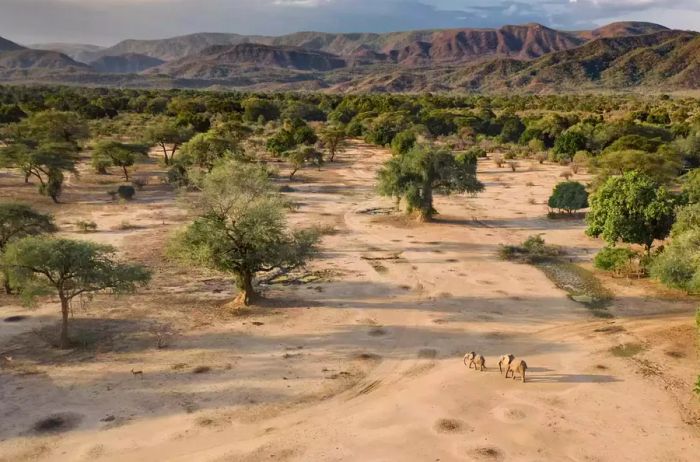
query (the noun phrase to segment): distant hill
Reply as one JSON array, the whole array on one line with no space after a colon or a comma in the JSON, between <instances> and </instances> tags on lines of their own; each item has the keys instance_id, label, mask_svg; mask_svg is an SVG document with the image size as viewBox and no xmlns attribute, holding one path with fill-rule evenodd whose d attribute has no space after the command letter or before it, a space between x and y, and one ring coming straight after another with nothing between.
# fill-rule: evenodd
<instances>
[{"instance_id":1,"label":"distant hill","mask_svg":"<svg viewBox=\"0 0 700 462\"><path fill-rule=\"evenodd\" d=\"M158 66L164 64L162 60L139 54L131 53L115 56L104 56L90 63L90 65L95 71L105 73L127 74L131 73L135 74Z\"/></svg>"},{"instance_id":2,"label":"distant hill","mask_svg":"<svg viewBox=\"0 0 700 462\"><path fill-rule=\"evenodd\" d=\"M94 45L86 44L62 43L55 43L31 44L27 48L41 50L56 51L64 54L77 61L85 63L89 63L93 55L101 51L104 47Z\"/></svg>"},{"instance_id":3,"label":"distant hill","mask_svg":"<svg viewBox=\"0 0 700 462\"><path fill-rule=\"evenodd\" d=\"M78 71L91 69L86 65L75 61L69 57L59 52L41 50L25 49L21 49L13 51L0 52L0 70L29 70L33 69L52 70L60 70L64 71L69 70Z\"/></svg>"},{"instance_id":4,"label":"distant hill","mask_svg":"<svg viewBox=\"0 0 700 462\"><path fill-rule=\"evenodd\" d=\"M0 52L20 50L24 48L24 47L1 37L0 38Z\"/></svg>"},{"instance_id":5,"label":"distant hill","mask_svg":"<svg viewBox=\"0 0 700 462\"><path fill-rule=\"evenodd\" d=\"M277 37L263 36L248 36L236 34L202 33L157 40L127 40L93 55L93 59L103 56L137 53L169 61L196 54L214 45L235 45L245 43L254 43L273 46L292 46L330 53L344 57L354 57L359 53L374 53L377 60L390 60L412 64L430 61L446 61L471 60L496 55L529 59L538 57L550 52L573 48L597 37L633 35L657 32L666 28L654 24L629 22L612 24L594 31L580 32L566 32L554 30L538 24L507 26L496 29L460 29L396 32L379 34L373 33L340 33L300 32Z\"/></svg>"},{"instance_id":6,"label":"distant hill","mask_svg":"<svg viewBox=\"0 0 700 462\"><path fill-rule=\"evenodd\" d=\"M239 76L241 72L262 71L266 69L283 69L303 71L318 71L323 72L345 67L346 62L333 54L293 47L273 46L247 43L232 46L216 46L210 47L195 55L171 62L150 70L148 74L164 74L179 78L200 79L225 79L230 77Z\"/></svg>"},{"instance_id":7,"label":"distant hill","mask_svg":"<svg viewBox=\"0 0 700 462\"><path fill-rule=\"evenodd\" d=\"M29 50L6 40L0 42L0 65L0 81L134 86L266 90L315 90L345 92L390 92L455 91L504 92L517 91L538 92L641 89L659 91L700 88L700 33L676 31L651 23L621 22L588 31L559 31L537 24L506 26L496 29L462 29L398 32L382 34L339 34L303 32L277 37L247 36L232 34L198 34L152 41L129 40L90 55L90 67L56 51Z\"/></svg>"}]
</instances>

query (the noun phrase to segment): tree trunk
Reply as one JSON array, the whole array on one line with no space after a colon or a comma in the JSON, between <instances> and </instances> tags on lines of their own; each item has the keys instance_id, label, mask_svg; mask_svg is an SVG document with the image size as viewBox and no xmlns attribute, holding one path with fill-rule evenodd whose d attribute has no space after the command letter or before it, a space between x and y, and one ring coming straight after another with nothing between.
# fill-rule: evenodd
<instances>
[{"instance_id":1,"label":"tree trunk","mask_svg":"<svg viewBox=\"0 0 700 462\"><path fill-rule=\"evenodd\" d=\"M238 287L240 292L234 300L234 305L241 306L248 306L252 304L257 297L257 295L253 286L253 274L249 272L245 272L239 275Z\"/></svg>"},{"instance_id":2,"label":"tree trunk","mask_svg":"<svg viewBox=\"0 0 700 462\"><path fill-rule=\"evenodd\" d=\"M333 162L336 153L335 149L330 149L330 162Z\"/></svg>"},{"instance_id":3,"label":"tree trunk","mask_svg":"<svg viewBox=\"0 0 700 462\"><path fill-rule=\"evenodd\" d=\"M428 222L432 221L433 211L433 202L432 185L430 182L426 182L423 186L422 203L419 212L419 220L422 222Z\"/></svg>"},{"instance_id":4,"label":"tree trunk","mask_svg":"<svg viewBox=\"0 0 700 462\"><path fill-rule=\"evenodd\" d=\"M164 143L161 143L161 147L164 155L164 159L165 165L169 165L170 164L170 160L168 156L168 153L166 147Z\"/></svg>"},{"instance_id":5,"label":"tree trunk","mask_svg":"<svg viewBox=\"0 0 700 462\"><path fill-rule=\"evenodd\" d=\"M298 170L298 168L294 168L291 172L289 176L289 180L292 181L294 176Z\"/></svg>"},{"instance_id":6,"label":"tree trunk","mask_svg":"<svg viewBox=\"0 0 700 462\"><path fill-rule=\"evenodd\" d=\"M13 290L11 286L10 285L9 279L7 274L5 273L3 277L3 283L5 292L7 295L11 295L13 292Z\"/></svg>"},{"instance_id":7,"label":"tree trunk","mask_svg":"<svg viewBox=\"0 0 700 462\"><path fill-rule=\"evenodd\" d=\"M125 165L123 168L122 166L123 170L123 171L125 178L126 181L129 181L129 178L127 168Z\"/></svg>"},{"instance_id":8,"label":"tree trunk","mask_svg":"<svg viewBox=\"0 0 700 462\"><path fill-rule=\"evenodd\" d=\"M59 345L61 349L66 349L70 348L70 342L68 336L68 327L69 305L69 300L61 295L60 298L61 302L62 318L62 322L60 338L60 343Z\"/></svg>"}]
</instances>

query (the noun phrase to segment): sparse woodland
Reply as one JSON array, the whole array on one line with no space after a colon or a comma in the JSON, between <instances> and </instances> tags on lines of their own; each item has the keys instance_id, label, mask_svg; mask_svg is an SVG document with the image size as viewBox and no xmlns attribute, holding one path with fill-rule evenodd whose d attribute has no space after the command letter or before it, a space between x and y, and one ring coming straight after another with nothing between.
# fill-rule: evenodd
<instances>
[{"instance_id":1,"label":"sparse woodland","mask_svg":"<svg viewBox=\"0 0 700 462\"><path fill-rule=\"evenodd\" d=\"M555 166L562 171L549 199L539 203L542 221L532 226L580 226L579 236L605 241L605 248L589 258L598 277L615 279L634 277L661 290L672 289L691 297L700 293L700 104L694 98L625 95L493 96L290 94L257 94L184 91L12 86L0 88L0 172L25 191L35 190L37 205L0 196L0 277L7 299L32 305L59 297L61 322L57 345L67 350L78 344L71 336L72 308L80 300L87 308L97 294L137 294L158 278L161 265L174 265L184 274L195 269L224 277L235 296L225 304L230 312L264 301L262 284L274 280L293 281L307 265L324 254L323 237L333 231L295 221L296 204L284 194L303 186L304 176L346 163L345 152L354 141L391 150L375 175L373 194L383 197L391 218L404 226L468 226L456 220L441 222L444 198L458 195L466 208L474 195L487 194L500 177L513 178L534 167ZM127 258L113 246L91 241L101 231L93 221L76 221L74 229L57 224L53 216L73 203L67 189L77 187L85 175L104 202L121 208L151 198L153 179L138 166L158 163L164 173L158 186L178 196L181 213L187 218L175 233L165 232L159 237L168 249L153 267ZM562 253L550 247L536 233L522 245L513 242L499 251L505 259L538 265L547 273L548 262L562 260ZM382 264L400 257L371 254L366 258L380 274ZM499 175L485 183L478 168L486 166ZM139 228L139 222L121 222L119 230ZM499 200L526 202L524 197L508 197L507 189ZM426 240L419 229L406 232ZM498 253L489 246L483 254Z\"/></svg>"}]
</instances>

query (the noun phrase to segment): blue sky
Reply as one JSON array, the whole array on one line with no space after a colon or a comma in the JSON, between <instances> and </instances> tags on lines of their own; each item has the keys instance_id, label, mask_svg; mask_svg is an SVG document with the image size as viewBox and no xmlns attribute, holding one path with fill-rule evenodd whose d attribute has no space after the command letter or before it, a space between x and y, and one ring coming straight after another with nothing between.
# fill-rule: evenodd
<instances>
[{"instance_id":1,"label":"blue sky","mask_svg":"<svg viewBox=\"0 0 700 462\"><path fill-rule=\"evenodd\" d=\"M484 27L537 22L559 29L584 29L618 20L636 20L656 22L674 28L700 30L700 0L404 0L0 0L0 36L23 43L55 41L82 42L109 46L124 38L160 38L196 32L235 32L245 34L279 35L301 30L350 32L365 31L377 32L431 28Z\"/></svg>"}]
</instances>

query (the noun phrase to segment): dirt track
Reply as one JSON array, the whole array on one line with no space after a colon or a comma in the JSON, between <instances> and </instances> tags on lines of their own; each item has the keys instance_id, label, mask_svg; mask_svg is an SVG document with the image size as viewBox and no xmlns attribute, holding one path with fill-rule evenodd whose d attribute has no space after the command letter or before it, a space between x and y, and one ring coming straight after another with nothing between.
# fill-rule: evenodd
<instances>
[{"instance_id":1,"label":"dirt track","mask_svg":"<svg viewBox=\"0 0 700 462\"><path fill-rule=\"evenodd\" d=\"M243 316L211 313L232 295L230 283L217 275L187 272L164 264L148 292L116 301L100 298L75 317L117 333L107 349L45 360L28 330L57 322L57 307L50 303L33 311L7 304L0 309L0 317L27 313L31 318L18 324L0 323L0 351L17 344L28 348L14 353L27 375L6 366L0 373L0 460L217 460L244 461L273 460L416 460L602 460L697 460L700 448L698 404L690 394L690 382L697 374L697 354L693 342L693 300L668 300L655 296L649 283L605 281L617 295L610 320L594 318L586 307L571 300L535 267L499 261L498 244L519 242L532 234L543 233L547 242L563 245L571 257L586 262L600 243L584 236L582 222L546 220L544 202L559 178L561 167L523 162L518 172L497 168L487 160L479 168L487 190L476 198L460 196L439 199L435 207L441 212L436 223L420 224L384 213L392 204L374 194L375 171L388 154L385 150L357 143L324 171L304 170L289 196L300 205L290 221L301 224L319 223L335 226L336 232L324 239L323 253L310 269L332 277L300 285L272 286L267 293L272 305ZM118 245L129 255L157 261L162 237L184 220L171 194L156 192L128 206L97 203L76 194L83 204L59 212L59 223L78 213L92 217L103 231L87 236ZM507 352L528 359L528 383L502 379L495 360ZM52 413L63 413L75 422L72 431L43 436L31 430L33 423ZM486 355L488 372L467 371L461 356L472 349ZM155 349L152 333L166 322L174 333L167 348ZM609 348L624 343L642 344L645 350L631 358L613 356ZM113 230L123 220L141 228ZM192 368L204 365L212 370L195 375ZM143 378L131 375L133 368L144 371Z\"/></svg>"}]
</instances>

